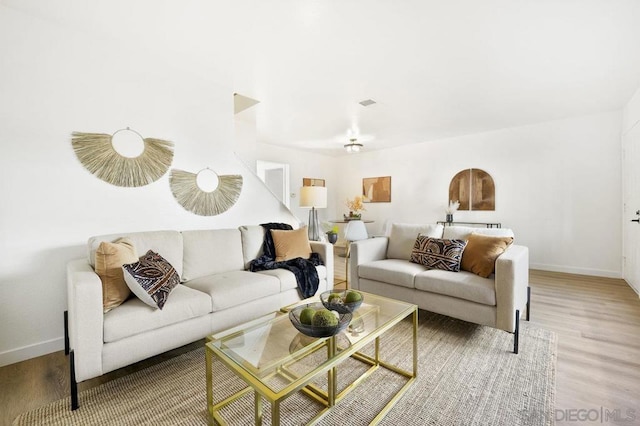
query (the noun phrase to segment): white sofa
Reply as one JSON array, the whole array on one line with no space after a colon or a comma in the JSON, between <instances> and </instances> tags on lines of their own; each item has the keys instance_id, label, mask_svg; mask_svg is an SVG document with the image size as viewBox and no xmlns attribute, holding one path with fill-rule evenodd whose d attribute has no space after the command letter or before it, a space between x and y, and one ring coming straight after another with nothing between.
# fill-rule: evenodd
<instances>
[{"instance_id":1,"label":"white sofa","mask_svg":"<svg viewBox=\"0 0 640 426\"><path fill-rule=\"evenodd\" d=\"M467 321L500 329L514 334L514 353L518 352L519 317L526 311L529 320L530 290L528 284L528 247L512 244L495 260L495 273L486 278L467 271L454 272L437 269L428 269L424 266L409 261L414 243L419 233L436 238L467 240L471 233L506 237L513 236L513 231L503 228L479 228L456 226L401 224L392 224L390 235L353 242L350 247L349 276L352 288L417 304L422 309Z\"/></svg>"},{"instance_id":2,"label":"white sofa","mask_svg":"<svg viewBox=\"0 0 640 426\"><path fill-rule=\"evenodd\" d=\"M262 316L301 299L294 274L288 270L278 269L253 273L247 270L251 261L262 254L264 230L261 226L243 226L237 229L178 231L158 231L105 235L89 238L87 258L70 261L67 267L68 310L65 314L66 352L70 353L72 410L78 407L76 383L98 376L147 358L184 345L243 322ZM175 268L182 282L174 288L162 310L151 308L133 295L121 305L103 314L103 302L101 280L94 270L95 251L102 241L113 241L120 237L130 238L139 254L152 250L160 254ZM312 252L317 252L325 265L316 267L320 281L318 293L333 288L333 248L331 244L311 241Z\"/></svg>"}]
</instances>

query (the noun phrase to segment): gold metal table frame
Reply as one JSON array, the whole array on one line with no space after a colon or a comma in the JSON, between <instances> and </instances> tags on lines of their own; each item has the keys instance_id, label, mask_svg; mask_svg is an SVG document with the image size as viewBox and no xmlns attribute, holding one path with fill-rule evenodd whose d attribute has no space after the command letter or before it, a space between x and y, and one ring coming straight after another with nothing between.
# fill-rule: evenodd
<instances>
[{"instance_id":1,"label":"gold metal table frame","mask_svg":"<svg viewBox=\"0 0 640 426\"><path fill-rule=\"evenodd\" d=\"M370 424L377 424L412 385L417 375L417 333L418 313L417 306L371 294L363 293L365 301L360 310L366 311L360 319L366 320L366 315L374 315L376 327L347 347L338 347L336 336L318 339L313 341L294 353L276 360L262 368L269 373L262 377L257 377L250 363L229 354L233 350L225 346L224 342L243 335L246 331L272 323L285 321L294 329L287 316L275 314L268 318L253 321L239 326L229 331L210 336L206 345L206 366L208 421L210 425L227 425L221 414L221 410L252 391L254 395L255 425L261 425L263 418L263 397L270 403L272 425L280 425L280 402L300 390L324 406L310 421L310 425L319 423L335 405L380 367L387 369L408 378L408 380L374 418ZM412 371L407 371L380 359L380 337L398 323L412 315L412 340L413 362ZM218 402L214 402L213 381L213 356L247 384L244 389ZM369 365L367 371L338 393L337 387L337 375L340 364L349 357ZM328 358L313 369L299 376L289 368L294 363L322 349L326 349ZM275 375L289 383L281 389L274 391L265 381ZM385 304L395 303L395 310L393 314L378 321ZM311 382L322 374L327 374L327 390L322 389ZM373 356L360 352L364 347L374 342ZM308 303L316 300L312 298L299 303ZM285 306L283 313L291 308Z\"/></svg>"}]
</instances>

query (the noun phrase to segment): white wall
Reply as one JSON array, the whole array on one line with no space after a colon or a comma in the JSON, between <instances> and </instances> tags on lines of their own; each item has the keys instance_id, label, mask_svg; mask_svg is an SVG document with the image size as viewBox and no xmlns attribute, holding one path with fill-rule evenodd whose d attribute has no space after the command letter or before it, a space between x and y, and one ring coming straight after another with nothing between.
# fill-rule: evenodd
<instances>
[{"instance_id":1,"label":"white wall","mask_svg":"<svg viewBox=\"0 0 640 426\"><path fill-rule=\"evenodd\" d=\"M0 365L61 349L63 332L62 319L66 304L65 264L68 260L85 255L85 243L90 236L108 233L162 229L188 229L230 227L267 221L297 222L295 218L275 200L254 175L237 160L233 153L233 89L231 80L223 75L214 77L215 84L201 79L169 58L156 57L125 44L26 15L0 5L0 51L3 57L0 72L0 191L1 195L0 220ZM237 204L228 211L216 217L199 217L184 210L174 199L168 186L168 174L153 184L140 188L120 188L105 183L87 172L76 158L69 139L72 131L111 133L128 125L146 136L171 140L176 144L173 167L194 172L208 166L220 174L241 173L244 177L243 191Z\"/></svg>"},{"instance_id":2,"label":"white wall","mask_svg":"<svg viewBox=\"0 0 640 426\"><path fill-rule=\"evenodd\" d=\"M268 107L260 103L234 116L235 144L234 149L245 165L255 171L256 167L256 159L268 162L290 164L290 211L297 217L299 222L307 225L309 209L299 207L299 201L298 194L304 178L310 178L325 179L328 195L327 209L318 209L318 215L319 221L324 222L341 217L341 206L336 202L338 189L342 182L339 178L340 172L338 168L340 162L337 158L312 152L290 149L257 141L256 115L260 108Z\"/></svg>"},{"instance_id":3,"label":"white wall","mask_svg":"<svg viewBox=\"0 0 640 426\"><path fill-rule=\"evenodd\" d=\"M62 312L66 308L65 265L69 259L84 256L87 237L105 233L160 229L186 229L228 227L265 221L307 221L307 210L297 208L297 193L303 177L325 178L329 192L329 208L318 211L321 221L337 218L347 211L343 200L360 194L362 177L392 175L392 204L368 204L365 218L376 219L370 230L379 232L385 219L412 222L431 222L443 219L450 178L461 169L475 167L489 171L496 183L496 212L457 213L458 220L499 221L515 230L518 242L530 246L532 267L608 276L620 276L620 145L621 113L615 112L494 132L339 158L334 158L258 144L244 152L262 160L283 162L291 164L292 207L296 220L234 156L234 136L253 138L251 129L234 130L232 77L222 74L205 81L172 57L159 57L114 40L22 14L0 5L0 145L3 149L0 158L0 260L0 366L62 348ZM104 183L87 172L76 159L70 144L71 131L112 132L128 125L145 135L172 140L176 146L173 167L194 172L208 166L220 173L242 173L245 179L242 197L232 209L220 216L203 218L187 212L171 197L167 176L143 188L120 188Z\"/></svg>"},{"instance_id":4,"label":"white wall","mask_svg":"<svg viewBox=\"0 0 640 426\"><path fill-rule=\"evenodd\" d=\"M637 124L640 119L640 87L632 97L627 104L623 110L623 133L625 133Z\"/></svg>"},{"instance_id":5,"label":"white wall","mask_svg":"<svg viewBox=\"0 0 640 426\"><path fill-rule=\"evenodd\" d=\"M621 199L620 152L621 115L618 111L479 134L348 156L341 159L341 184L337 199L351 198L361 192L361 178L392 175L392 203L369 203L363 217L377 221L369 227L374 232L379 232L386 219L408 222L432 222L444 219L450 180L458 171L469 168L481 168L494 178L496 189L496 210L491 212L459 212L454 215L456 220L501 222L504 226L515 230L517 243L529 246L531 267L545 270L615 277L621 277Z\"/></svg>"}]
</instances>

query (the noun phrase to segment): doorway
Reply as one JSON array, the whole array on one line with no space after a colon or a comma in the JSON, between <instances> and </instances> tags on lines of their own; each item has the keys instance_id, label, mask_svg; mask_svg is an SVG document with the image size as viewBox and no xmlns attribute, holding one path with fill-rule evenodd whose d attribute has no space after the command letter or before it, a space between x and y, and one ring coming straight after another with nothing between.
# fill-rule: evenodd
<instances>
[{"instance_id":1,"label":"doorway","mask_svg":"<svg viewBox=\"0 0 640 426\"><path fill-rule=\"evenodd\" d=\"M629 130L623 136L623 254L624 258L623 269L623 278L640 295L640 222L637 222L640 218L640 172L638 168L640 161L640 120Z\"/></svg>"},{"instance_id":2,"label":"doorway","mask_svg":"<svg viewBox=\"0 0 640 426\"><path fill-rule=\"evenodd\" d=\"M259 178L264 182L266 187L271 191L274 196L288 208L290 208L290 195L289 172L289 165L285 163L280 163L258 160L256 162L256 171Z\"/></svg>"}]
</instances>

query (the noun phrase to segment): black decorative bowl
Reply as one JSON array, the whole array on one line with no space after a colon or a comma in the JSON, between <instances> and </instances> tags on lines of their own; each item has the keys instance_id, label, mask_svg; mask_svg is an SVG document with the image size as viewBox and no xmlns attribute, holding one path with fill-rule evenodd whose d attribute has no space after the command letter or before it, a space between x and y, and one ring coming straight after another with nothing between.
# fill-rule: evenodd
<instances>
[{"instance_id":1,"label":"black decorative bowl","mask_svg":"<svg viewBox=\"0 0 640 426\"><path fill-rule=\"evenodd\" d=\"M346 329L352 318L352 313L339 314L337 326L315 326L311 324L305 324L300 321L300 314L302 310L308 307L318 310L325 309L321 302L307 304L301 305L294 308L289 312L289 318L295 328L305 335L313 337L327 337L335 335Z\"/></svg>"},{"instance_id":2,"label":"black decorative bowl","mask_svg":"<svg viewBox=\"0 0 640 426\"><path fill-rule=\"evenodd\" d=\"M320 294L320 299L322 303L327 309L336 311L342 314L352 313L359 308L363 301L363 297L362 293L352 290L347 290L343 291L326 291ZM360 294L360 299L353 302L344 302L346 295L351 292L354 292Z\"/></svg>"}]
</instances>

